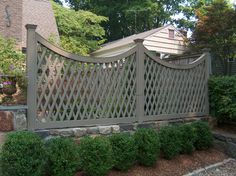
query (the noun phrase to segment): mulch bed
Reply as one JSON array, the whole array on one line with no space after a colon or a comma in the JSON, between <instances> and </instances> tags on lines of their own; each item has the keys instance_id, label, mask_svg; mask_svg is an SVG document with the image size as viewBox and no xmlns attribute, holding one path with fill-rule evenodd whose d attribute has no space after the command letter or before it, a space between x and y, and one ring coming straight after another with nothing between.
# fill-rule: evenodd
<instances>
[{"instance_id":1,"label":"mulch bed","mask_svg":"<svg viewBox=\"0 0 236 176\"><path fill-rule=\"evenodd\" d=\"M13 99L9 101L2 103L0 105L6 106L19 105L26 105L26 96L22 92L18 90L13 96ZM5 97L4 94L0 94L0 100L4 98Z\"/></svg>"},{"instance_id":2,"label":"mulch bed","mask_svg":"<svg viewBox=\"0 0 236 176\"><path fill-rule=\"evenodd\" d=\"M110 176L181 176L199 168L208 166L209 165L222 161L228 157L227 155L215 149L209 149L211 150L203 151L197 151L195 152L191 155L180 155L177 157L171 160L159 159L154 167L145 167L138 165L138 164L134 166L127 172L122 172L114 170L113 170L107 175ZM85 175L81 172L80 172L75 175L78 176L83 176Z\"/></svg>"}]
</instances>

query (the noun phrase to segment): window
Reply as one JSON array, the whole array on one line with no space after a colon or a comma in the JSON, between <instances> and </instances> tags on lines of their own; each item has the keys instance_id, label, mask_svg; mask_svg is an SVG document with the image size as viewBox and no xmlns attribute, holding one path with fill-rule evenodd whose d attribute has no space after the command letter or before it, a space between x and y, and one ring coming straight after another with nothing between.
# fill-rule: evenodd
<instances>
[{"instance_id":1,"label":"window","mask_svg":"<svg viewBox=\"0 0 236 176\"><path fill-rule=\"evenodd\" d=\"M174 37L174 30L170 29L169 30L169 38L173 39Z\"/></svg>"}]
</instances>

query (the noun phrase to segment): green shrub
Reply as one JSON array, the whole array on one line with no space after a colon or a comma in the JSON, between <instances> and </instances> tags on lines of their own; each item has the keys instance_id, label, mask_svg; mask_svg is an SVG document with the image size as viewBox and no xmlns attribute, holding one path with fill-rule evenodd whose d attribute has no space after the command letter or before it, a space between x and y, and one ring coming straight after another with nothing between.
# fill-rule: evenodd
<instances>
[{"instance_id":1,"label":"green shrub","mask_svg":"<svg viewBox=\"0 0 236 176\"><path fill-rule=\"evenodd\" d=\"M5 142L2 148L0 161L2 169L2 175L7 176L42 176L44 171L45 161L45 151L43 143L40 137L34 133L21 131L23 132L13 132L8 134Z\"/></svg>"},{"instance_id":2,"label":"green shrub","mask_svg":"<svg viewBox=\"0 0 236 176\"><path fill-rule=\"evenodd\" d=\"M217 118L219 122L230 121L236 121L236 76L214 76L209 79L209 93L210 111L211 115Z\"/></svg>"},{"instance_id":3,"label":"green shrub","mask_svg":"<svg viewBox=\"0 0 236 176\"><path fill-rule=\"evenodd\" d=\"M47 164L47 170L50 175L57 176L74 176L76 171L78 168L79 161L78 152L78 146L72 139L64 138L54 138L49 140L46 144L47 154L48 163Z\"/></svg>"},{"instance_id":4,"label":"green shrub","mask_svg":"<svg viewBox=\"0 0 236 176\"><path fill-rule=\"evenodd\" d=\"M94 139L90 137L86 137L82 139L81 140L79 147L79 154L81 162L81 169L85 171L87 175L92 176L102 176L107 174L109 170L113 167L113 154L111 145L108 139L104 137L95 137Z\"/></svg>"},{"instance_id":5,"label":"green shrub","mask_svg":"<svg viewBox=\"0 0 236 176\"><path fill-rule=\"evenodd\" d=\"M154 165L160 152L160 144L158 135L156 131L152 129L139 128L136 132L135 131L134 137L138 150L138 152L137 159L139 163L145 166L150 166Z\"/></svg>"},{"instance_id":6,"label":"green shrub","mask_svg":"<svg viewBox=\"0 0 236 176\"><path fill-rule=\"evenodd\" d=\"M194 149L194 144L196 140L196 132L195 134L194 129L192 125L188 124L183 124L178 127L180 131L181 135L181 153L188 154L190 154L194 151L195 147Z\"/></svg>"},{"instance_id":7,"label":"green shrub","mask_svg":"<svg viewBox=\"0 0 236 176\"><path fill-rule=\"evenodd\" d=\"M194 131L196 134L196 138L195 145L196 149L200 150L204 150L210 148L212 146L213 142L213 136L212 134L209 126L206 122L198 121L199 122L194 122L192 125L194 129Z\"/></svg>"},{"instance_id":8,"label":"green shrub","mask_svg":"<svg viewBox=\"0 0 236 176\"><path fill-rule=\"evenodd\" d=\"M117 134L113 135L109 138L111 143L114 156L114 167L119 170L126 171L133 165L136 159L137 151L137 149L134 138L127 134Z\"/></svg>"},{"instance_id":9,"label":"green shrub","mask_svg":"<svg viewBox=\"0 0 236 176\"><path fill-rule=\"evenodd\" d=\"M179 127L173 126L167 126L162 128L159 133L160 137L161 146L161 150L163 153L165 158L167 159L171 159L180 153L181 149L181 134L178 128Z\"/></svg>"}]
</instances>

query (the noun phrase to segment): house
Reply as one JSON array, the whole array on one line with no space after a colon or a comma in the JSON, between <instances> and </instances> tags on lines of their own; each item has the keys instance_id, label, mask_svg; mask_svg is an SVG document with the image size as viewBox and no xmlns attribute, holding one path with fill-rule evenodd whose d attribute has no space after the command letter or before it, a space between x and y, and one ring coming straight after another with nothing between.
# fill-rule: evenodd
<instances>
[{"instance_id":1,"label":"house","mask_svg":"<svg viewBox=\"0 0 236 176\"><path fill-rule=\"evenodd\" d=\"M91 54L92 56L99 57L105 57L114 56L129 50L130 49L135 45L134 40L137 39L142 39L144 40L143 44L149 51L153 52L158 56L162 58L163 58L170 55L180 55L186 50L186 46L185 42L186 40L186 36L176 29L173 25L169 24L162 27L161 27L144 32L123 38L123 39L118 40L105 44L99 49Z\"/></svg>"},{"instance_id":2,"label":"house","mask_svg":"<svg viewBox=\"0 0 236 176\"><path fill-rule=\"evenodd\" d=\"M50 0L0 0L0 34L4 37L10 37L16 39L19 47L22 48L26 47L26 31L25 24L33 24L37 25L37 32L45 38L47 39L52 35L59 39L59 35L53 10L51 5Z\"/></svg>"}]
</instances>

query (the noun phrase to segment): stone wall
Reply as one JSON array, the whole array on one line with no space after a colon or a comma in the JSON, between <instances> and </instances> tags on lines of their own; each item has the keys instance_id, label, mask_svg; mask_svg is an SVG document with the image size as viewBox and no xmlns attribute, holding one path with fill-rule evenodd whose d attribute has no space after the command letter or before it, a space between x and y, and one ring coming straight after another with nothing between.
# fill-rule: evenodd
<instances>
[{"instance_id":1,"label":"stone wall","mask_svg":"<svg viewBox=\"0 0 236 176\"><path fill-rule=\"evenodd\" d=\"M216 148L223 152L227 154L231 157L236 158L236 135L234 134L229 134L221 132L213 132L214 138L214 144Z\"/></svg>"},{"instance_id":2,"label":"stone wall","mask_svg":"<svg viewBox=\"0 0 236 176\"><path fill-rule=\"evenodd\" d=\"M23 106L24 107L10 107L0 110L0 132L4 132L11 131L16 130L14 131L22 130L26 130L27 128L26 111L27 107Z\"/></svg>"},{"instance_id":3,"label":"stone wall","mask_svg":"<svg viewBox=\"0 0 236 176\"><path fill-rule=\"evenodd\" d=\"M111 134L123 132L132 134L139 128L152 128L158 130L162 127L165 126L178 123L188 123L199 120L208 120L208 118L204 117L200 117L196 118L187 118L171 120L159 121L155 121L147 123L140 124L136 123L130 124L120 124L104 126L99 126L101 125L88 127L68 128L60 129L40 130L36 131L42 138L46 139L59 136L65 137L69 137L80 138L87 135L93 136L102 135L109 135Z\"/></svg>"}]
</instances>

